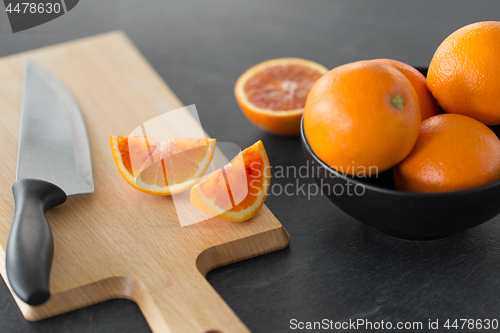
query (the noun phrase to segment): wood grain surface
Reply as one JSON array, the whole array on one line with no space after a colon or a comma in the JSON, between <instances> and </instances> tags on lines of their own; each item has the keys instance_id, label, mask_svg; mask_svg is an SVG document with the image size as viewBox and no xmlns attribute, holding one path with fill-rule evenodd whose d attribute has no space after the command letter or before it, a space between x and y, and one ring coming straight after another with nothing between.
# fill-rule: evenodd
<instances>
[{"instance_id":1,"label":"wood grain surface","mask_svg":"<svg viewBox=\"0 0 500 333\"><path fill-rule=\"evenodd\" d=\"M245 326L204 278L206 273L214 268L284 248L289 244L289 235L265 205L256 217L244 223L232 223L215 218L184 227L179 224L172 198L148 195L135 190L122 179L117 170L109 147L109 134L127 135L140 124L165 112L181 107L181 103L123 33L113 32L107 34L6 57L0 60L0 137L3 149L0 178L0 272L8 285L5 270L5 249L14 211L14 203L11 188L15 180L24 62L28 58L35 60L55 73L71 90L80 106L87 126L92 154L95 185L95 194L70 196L66 203L49 211L47 215L55 239L55 251L50 284L52 296L45 304L35 307L29 306L13 296L27 320L38 320L113 298L126 298L137 302L153 332L248 332Z\"/></svg>"}]
</instances>

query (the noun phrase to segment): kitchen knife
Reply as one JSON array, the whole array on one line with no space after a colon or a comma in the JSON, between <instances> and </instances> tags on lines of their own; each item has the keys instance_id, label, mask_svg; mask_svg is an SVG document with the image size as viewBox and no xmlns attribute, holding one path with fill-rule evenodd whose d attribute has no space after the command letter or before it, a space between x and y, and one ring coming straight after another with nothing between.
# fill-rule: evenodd
<instances>
[{"instance_id":1,"label":"kitchen knife","mask_svg":"<svg viewBox=\"0 0 500 333\"><path fill-rule=\"evenodd\" d=\"M6 248L6 266L7 276L14 293L28 305L40 305L50 297L49 280L54 248L51 230L45 215L46 211L65 202L68 195L90 193L94 192L90 147L83 117L76 102L64 84L52 73L37 63L27 60L25 69L16 181L12 188L15 202L15 213Z\"/></svg>"}]
</instances>

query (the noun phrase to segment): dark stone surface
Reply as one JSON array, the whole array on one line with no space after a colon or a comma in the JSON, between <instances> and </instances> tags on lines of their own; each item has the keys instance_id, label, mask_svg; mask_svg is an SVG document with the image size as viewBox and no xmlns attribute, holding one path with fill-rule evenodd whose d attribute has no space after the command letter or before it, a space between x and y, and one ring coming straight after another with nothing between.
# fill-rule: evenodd
<instances>
[{"instance_id":1,"label":"dark stone surface","mask_svg":"<svg viewBox=\"0 0 500 333\"><path fill-rule=\"evenodd\" d=\"M12 35L4 12L0 12L0 56L118 29L124 30L173 90L185 104L196 104L204 128L219 140L236 143L245 148L261 138L273 166L305 165L299 138L279 138L264 133L250 124L240 112L233 95L233 83L245 69L261 61L277 57L301 57L317 61L331 68L351 61L384 57L392 58L418 66L427 66L436 48L445 37L458 28L472 22L498 19L500 4L494 1L378 1L224 0L203 1L123 0L91 1L82 1L70 12L55 20L30 30ZM422 242L403 241L386 236L351 219L337 209L323 196L278 196L271 194L266 203L293 237L290 248L215 270L207 275L210 282L252 332L288 332L290 319L312 321L326 318L336 321L362 318L372 321L422 321L426 328L428 320L466 318L500 318L500 227L498 218L472 230L441 240ZM130 301L113 300L35 323L25 321L4 283L0 281L0 332L150 332L137 306ZM283 185L296 179L274 178L273 183ZM311 184L312 179L301 179L299 184Z\"/></svg>"}]
</instances>

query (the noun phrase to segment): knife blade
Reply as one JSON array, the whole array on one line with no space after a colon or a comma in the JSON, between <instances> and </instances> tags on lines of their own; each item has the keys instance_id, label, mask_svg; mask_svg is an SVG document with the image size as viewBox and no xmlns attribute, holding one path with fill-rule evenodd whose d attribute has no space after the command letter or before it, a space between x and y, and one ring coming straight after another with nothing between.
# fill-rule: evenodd
<instances>
[{"instance_id":1,"label":"knife blade","mask_svg":"<svg viewBox=\"0 0 500 333\"><path fill-rule=\"evenodd\" d=\"M6 269L9 282L13 290L19 298L29 305L40 305L50 297L49 280L54 248L52 233L45 215L46 211L65 202L68 195L93 193L94 189L90 148L85 122L77 103L65 85L53 74L42 66L28 59L25 66L16 181L12 188L15 202L15 213L6 248Z\"/></svg>"}]
</instances>

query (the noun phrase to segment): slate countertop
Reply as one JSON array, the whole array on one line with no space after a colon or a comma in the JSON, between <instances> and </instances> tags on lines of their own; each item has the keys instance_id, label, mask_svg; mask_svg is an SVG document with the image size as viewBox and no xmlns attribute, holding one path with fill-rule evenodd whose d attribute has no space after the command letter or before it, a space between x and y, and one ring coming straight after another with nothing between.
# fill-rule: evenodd
<instances>
[{"instance_id":1,"label":"slate countertop","mask_svg":"<svg viewBox=\"0 0 500 333\"><path fill-rule=\"evenodd\" d=\"M256 63L276 57L299 57L313 60L332 68L345 63L363 59L392 58L420 67L426 67L439 43L456 29L473 22L499 19L500 3L493 1L474 2L468 1L346 1L254 0L238 1L89 0L81 2L70 12L45 25L12 35L5 12L0 11L0 56L119 29L126 33L185 105L196 104L203 127L220 141L233 142L244 148L261 139L265 146L272 166L303 166L305 162L299 138L281 138L266 134L249 123L239 110L233 95L233 85L240 74ZM346 216L321 195L308 196L301 193L291 196L270 194L266 202L291 235L290 248L218 269L208 274L208 280L252 332L291 332L290 321L355 320L402 322L422 322L425 329L430 321L439 320L441 328L446 319L500 319L500 217L472 230L440 240L421 242L403 241L386 236ZM113 300L38 322L25 321L2 279L0 283L0 331L5 333L34 332L151 332L136 304L125 300ZM293 176L273 179L273 184L284 185L298 181ZM306 177L298 180L306 189L314 181Z\"/></svg>"}]
</instances>

